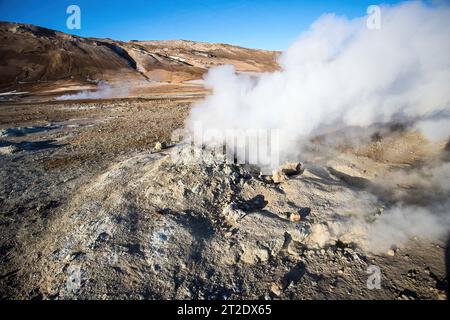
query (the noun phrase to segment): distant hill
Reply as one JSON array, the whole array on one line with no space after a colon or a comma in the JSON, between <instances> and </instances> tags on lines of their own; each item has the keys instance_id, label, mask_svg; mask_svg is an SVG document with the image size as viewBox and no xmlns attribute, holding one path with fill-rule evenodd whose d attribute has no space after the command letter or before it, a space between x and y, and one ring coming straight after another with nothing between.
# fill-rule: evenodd
<instances>
[{"instance_id":1,"label":"distant hill","mask_svg":"<svg viewBox=\"0 0 450 320\"><path fill-rule=\"evenodd\" d=\"M0 88L12 88L19 84L28 83L48 82L60 80L72 80L79 83L88 82L92 80L112 80L116 79L141 80L147 79L156 81L177 82L199 79L210 67L225 64L233 64L239 72L253 72L272 71L278 68L276 58L279 52L250 49L224 44L214 44L181 40L159 41L136 41L124 42L108 39L86 38L66 34L62 32L31 25L6 22L0 22Z\"/></svg>"}]
</instances>

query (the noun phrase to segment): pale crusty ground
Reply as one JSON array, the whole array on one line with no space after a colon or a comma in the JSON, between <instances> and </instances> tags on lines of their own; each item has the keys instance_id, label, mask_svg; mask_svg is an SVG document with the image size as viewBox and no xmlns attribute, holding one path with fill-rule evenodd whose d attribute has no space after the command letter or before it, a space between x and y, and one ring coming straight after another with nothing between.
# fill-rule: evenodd
<instances>
[{"instance_id":1,"label":"pale crusty ground","mask_svg":"<svg viewBox=\"0 0 450 320\"><path fill-rule=\"evenodd\" d=\"M357 244L343 239L317 246L321 233L309 233L334 220L330 212L338 212L343 205L360 203L367 193L362 182L370 181L399 167L415 165L421 160L434 156L414 133L393 135L354 150L347 147L327 153L321 148L311 149L313 162L305 163L304 173L278 185L267 183L254 168L223 163L213 159L210 164L174 163L170 157L171 148L155 154L149 152L156 141L168 141L173 130L182 126L193 99L133 99L0 105L1 152L0 197L0 297L8 299L115 299L202 299L206 298L231 299L444 299L447 284L445 266L445 243L412 240L393 255L368 253ZM381 290L369 290L366 286L369 265L378 265L382 273ZM300 213L301 221L292 221L289 217L294 213ZM382 204L376 201L367 205L375 208ZM229 213L241 215L236 222ZM399 143L409 152L400 152Z\"/></svg>"}]
</instances>

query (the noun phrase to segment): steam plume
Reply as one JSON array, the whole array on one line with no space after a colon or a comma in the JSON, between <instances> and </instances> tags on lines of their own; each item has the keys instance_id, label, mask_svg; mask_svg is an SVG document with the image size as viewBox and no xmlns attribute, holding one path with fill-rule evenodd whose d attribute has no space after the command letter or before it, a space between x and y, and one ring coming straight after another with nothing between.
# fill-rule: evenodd
<instances>
[{"instance_id":1,"label":"steam plume","mask_svg":"<svg viewBox=\"0 0 450 320\"><path fill-rule=\"evenodd\" d=\"M428 5L421 2L411 2L393 6L381 6L381 30L368 29L365 17L350 20L333 14L323 15L305 32L279 58L281 69L277 72L263 74L257 79L244 74L237 74L232 66L223 66L210 70L205 79L206 86L214 93L195 105L186 126L192 131L199 122L203 129L203 143L220 144L226 143L226 130L239 130L243 135L247 129L277 129L279 133L279 153L282 160L300 160L302 142L323 131L327 128L368 128L374 125L402 121L412 123L431 140L448 139L450 120L450 9L448 5ZM442 172L438 175L422 175L424 190L431 190L437 187L446 197L439 199L432 199L427 203L411 204L400 197L373 223L362 224L374 252L415 235L434 238L443 236L449 229L449 190L448 185L443 185L442 177L449 177L449 166L436 165ZM392 190L395 190L398 176L392 176ZM244 151L237 150L237 158L245 157ZM353 221L349 228L357 227L360 222ZM223 135L207 134L219 131Z\"/></svg>"},{"instance_id":2,"label":"steam plume","mask_svg":"<svg viewBox=\"0 0 450 320\"><path fill-rule=\"evenodd\" d=\"M104 99L122 97L127 96L129 91L129 87L125 85L122 85L118 87L113 87L107 82L102 80L98 82L97 86L97 90L93 91L88 90L84 90L80 92L72 94L67 94L57 97L56 100L73 100L94 99Z\"/></svg>"},{"instance_id":3,"label":"steam plume","mask_svg":"<svg viewBox=\"0 0 450 320\"><path fill-rule=\"evenodd\" d=\"M222 66L211 70L206 77L206 85L213 90L213 94L194 106L187 126L192 129L199 121L205 130L212 129L224 132L229 129L278 129L280 133L280 155L285 158L295 158L299 151L298 142L327 125L367 126L374 123L385 123L395 119L413 119L425 117L450 109L450 10L448 6L430 7L418 1L390 7L381 7L381 30L369 30L366 25L367 16L351 20L331 14L323 15L280 56L281 71L264 74L257 80L246 75L237 75L232 66ZM204 140L210 143L223 143L215 136L205 135Z\"/></svg>"}]
</instances>

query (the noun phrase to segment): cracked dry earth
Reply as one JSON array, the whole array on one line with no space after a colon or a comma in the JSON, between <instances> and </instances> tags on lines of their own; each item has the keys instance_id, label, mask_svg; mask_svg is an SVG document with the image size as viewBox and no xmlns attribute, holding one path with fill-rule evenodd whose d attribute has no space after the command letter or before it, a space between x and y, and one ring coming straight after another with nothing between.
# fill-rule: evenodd
<instances>
[{"instance_id":1,"label":"cracked dry earth","mask_svg":"<svg viewBox=\"0 0 450 320\"><path fill-rule=\"evenodd\" d=\"M266 180L255 167L231 163L207 153L207 162L199 163L171 158L173 147L158 153L137 151L123 155L94 170L93 166L84 168L93 172L84 179L66 176L74 167L63 172L41 172L35 184L28 187L40 190L43 199L49 199L48 192L59 202L47 201L32 208L23 208L21 212L7 212L2 215L1 277L0 281L2 298L39 299L392 299L445 299L445 280L444 243L412 239L404 246L397 249L393 255L371 253L358 244L356 235L348 234L332 235L332 225L352 214L352 208L366 208L368 213L375 212L384 204L351 177L358 175L369 182L378 174L392 170L392 165L367 157L347 153L305 164L301 173L277 185ZM34 159L38 171L39 163L36 157L54 157L52 148L49 154L20 152L27 160L14 155L2 160L12 179L31 179L13 173L14 165L34 165L26 162ZM368 268L372 264L381 269L381 289L367 289ZM180 145L178 150L183 154L189 149ZM35 190L32 197L39 197L39 193ZM3 201L4 212L9 202ZM14 219L21 221L18 227Z\"/></svg>"}]
</instances>

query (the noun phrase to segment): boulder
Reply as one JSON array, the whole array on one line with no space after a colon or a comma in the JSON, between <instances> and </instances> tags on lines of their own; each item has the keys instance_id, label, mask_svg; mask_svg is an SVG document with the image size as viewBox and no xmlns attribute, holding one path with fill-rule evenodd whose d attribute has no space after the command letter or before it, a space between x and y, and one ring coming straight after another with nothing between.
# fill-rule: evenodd
<instances>
[{"instance_id":1,"label":"boulder","mask_svg":"<svg viewBox=\"0 0 450 320\"><path fill-rule=\"evenodd\" d=\"M157 142L156 142L154 147L153 150L155 152L159 152L166 148L167 148L167 144L165 142L161 142L159 141Z\"/></svg>"},{"instance_id":2,"label":"boulder","mask_svg":"<svg viewBox=\"0 0 450 320\"><path fill-rule=\"evenodd\" d=\"M293 222L297 222L301 220L301 215L298 213L289 213L289 220Z\"/></svg>"},{"instance_id":3,"label":"boulder","mask_svg":"<svg viewBox=\"0 0 450 320\"><path fill-rule=\"evenodd\" d=\"M298 162L286 162L286 163L282 165L279 169L273 172L272 177L273 182L277 184L282 182L290 178L291 177L296 176L302 173L302 164Z\"/></svg>"},{"instance_id":4,"label":"boulder","mask_svg":"<svg viewBox=\"0 0 450 320\"><path fill-rule=\"evenodd\" d=\"M222 211L222 215L228 223L229 223L233 225L237 223L240 219L246 215L246 213L240 209L239 209L237 204L233 202L232 202L225 207L224 207Z\"/></svg>"}]
</instances>

